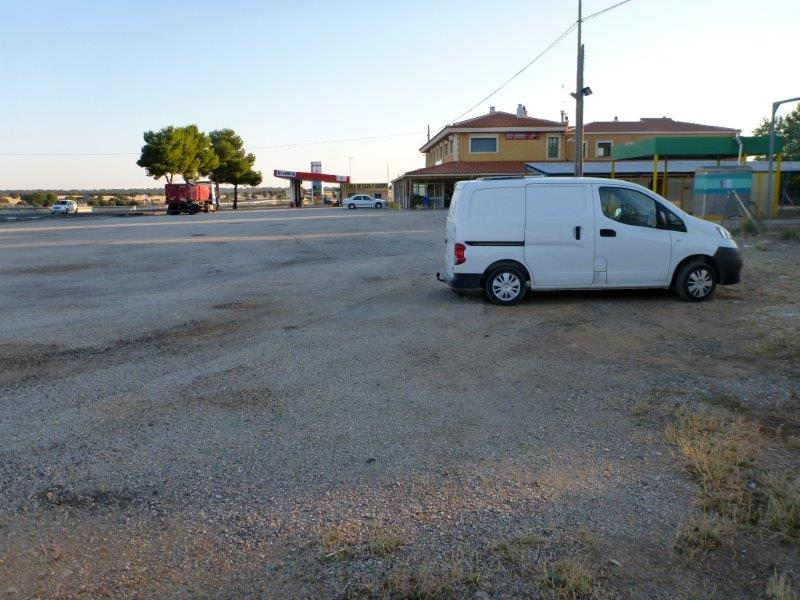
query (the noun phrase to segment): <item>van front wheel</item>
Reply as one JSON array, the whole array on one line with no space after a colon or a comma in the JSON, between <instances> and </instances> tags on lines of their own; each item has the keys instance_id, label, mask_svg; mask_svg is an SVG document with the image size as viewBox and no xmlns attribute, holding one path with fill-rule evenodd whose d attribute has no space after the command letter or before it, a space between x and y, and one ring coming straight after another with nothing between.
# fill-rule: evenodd
<instances>
[{"instance_id":1,"label":"van front wheel","mask_svg":"<svg viewBox=\"0 0 800 600\"><path fill-rule=\"evenodd\" d=\"M487 297L492 303L500 305L513 305L518 303L524 298L526 291L525 278L520 268L510 265L497 267L489 272L485 280L484 291Z\"/></svg>"},{"instance_id":2,"label":"van front wheel","mask_svg":"<svg viewBox=\"0 0 800 600\"><path fill-rule=\"evenodd\" d=\"M700 261L691 262L683 266L678 273L675 280L675 290L681 299L687 301L698 302L708 299L714 292L716 285L715 276L712 268L704 262Z\"/></svg>"}]
</instances>

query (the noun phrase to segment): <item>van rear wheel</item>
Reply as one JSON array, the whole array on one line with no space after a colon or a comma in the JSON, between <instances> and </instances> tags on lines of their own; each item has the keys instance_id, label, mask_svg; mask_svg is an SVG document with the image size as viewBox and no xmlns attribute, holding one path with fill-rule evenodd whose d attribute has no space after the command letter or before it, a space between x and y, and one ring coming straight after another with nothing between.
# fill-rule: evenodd
<instances>
[{"instance_id":1,"label":"van rear wheel","mask_svg":"<svg viewBox=\"0 0 800 600\"><path fill-rule=\"evenodd\" d=\"M513 305L518 303L524 298L526 291L525 278L521 269L512 265L504 265L492 269L488 274L485 280L484 291L488 300L495 304L502 305Z\"/></svg>"}]
</instances>

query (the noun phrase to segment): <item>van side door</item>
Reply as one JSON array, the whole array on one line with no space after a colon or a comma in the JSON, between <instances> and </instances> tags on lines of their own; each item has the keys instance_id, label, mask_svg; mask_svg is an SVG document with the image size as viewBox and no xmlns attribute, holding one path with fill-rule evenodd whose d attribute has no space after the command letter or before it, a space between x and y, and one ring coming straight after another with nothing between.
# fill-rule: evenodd
<instances>
[{"instance_id":1,"label":"van side door","mask_svg":"<svg viewBox=\"0 0 800 600\"><path fill-rule=\"evenodd\" d=\"M660 287L668 285L668 269L671 258L672 244L670 231L658 227L658 204L655 199L640 191L622 186L600 185L597 189L596 209L597 217L597 262L607 270L607 286L628 287Z\"/></svg>"},{"instance_id":2,"label":"van side door","mask_svg":"<svg viewBox=\"0 0 800 600\"><path fill-rule=\"evenodd\" d=\"M594 214L592 208L591 188L585 184L563 184L542 183L527 185L526 190L526 204L525 259L532 278L532 288L544 288L591 287L594 279Z\"/></svg>"}]
</instances>

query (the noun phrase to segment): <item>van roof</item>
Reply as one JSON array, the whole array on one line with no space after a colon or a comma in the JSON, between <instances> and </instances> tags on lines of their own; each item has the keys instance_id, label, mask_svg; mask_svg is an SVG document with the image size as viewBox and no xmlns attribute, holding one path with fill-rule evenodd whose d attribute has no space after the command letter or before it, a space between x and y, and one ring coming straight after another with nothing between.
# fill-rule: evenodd
<instances>
[{"instance_id":1,"label":"van roof","mask_svg":"<svg viewBox=\"0 0 800 600\"><path fill-rule=\"evenodd\" d=\"M478 187L482 188L499 187L508 187L532 185L573 184L598 184L613 185L631 187L641 187L637 184L623 180L594 177L553 177L531 176L529 177L501 178L491 178L460 181L457 185L461 188L471 188Z\"/></svg>"}]
</instances>

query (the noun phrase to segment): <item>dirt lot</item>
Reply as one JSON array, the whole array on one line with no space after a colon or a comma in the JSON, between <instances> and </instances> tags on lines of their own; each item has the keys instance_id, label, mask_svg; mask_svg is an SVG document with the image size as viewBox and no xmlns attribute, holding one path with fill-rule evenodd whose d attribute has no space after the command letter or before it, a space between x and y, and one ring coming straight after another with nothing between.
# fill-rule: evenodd
<instances>
[{"instance_id":1,"label":"dirt lot","mask_svg":"<svg viewBox=\"0 0 800 600\"><path fill-rule=\"evenodd\" d=\"M433 280L442 254L443 213L307 210L165 218L62 220L0 226L0 296L4 305L0 345L0 598L178 597L355 598L789 598L800 586L800 240L773 234L740 238L746 260L742 285L719 289L712 302L683 304L666 292L536 294L514 308L495 307L476 297L458 297Z\"/></svg>"}]
</instances>

